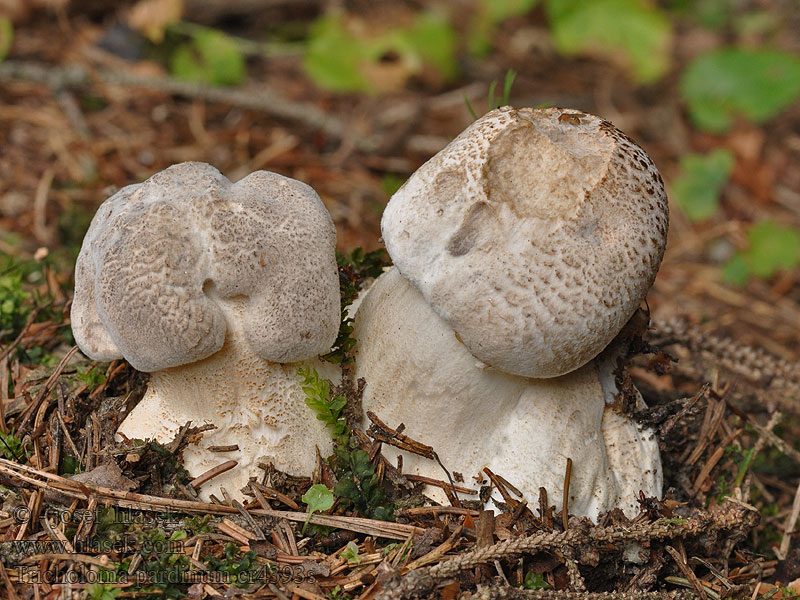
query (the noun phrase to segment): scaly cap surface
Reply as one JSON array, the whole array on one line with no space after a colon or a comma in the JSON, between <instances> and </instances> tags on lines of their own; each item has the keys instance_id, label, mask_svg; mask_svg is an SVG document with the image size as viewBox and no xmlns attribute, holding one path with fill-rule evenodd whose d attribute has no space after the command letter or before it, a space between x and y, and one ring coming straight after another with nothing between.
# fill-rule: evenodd
<instances>
[{"instance_id":1,"label":"scaly cap surface","mask_svg":"<svg viewBox=\"0 0 800 600\"><path fill-rule=\"evenodd\" d=\"M124 357L140 371L154 371L193 362L211 355L222 347L228 327L225 313L214 300L248 298L241 328L253 353L273 362L295 362L326 352L335 340L340 318L337 268L334 255L335 229L328 212L312 188L296 180L259 170L233 185L212 166L202 163L181 163L156 174L143 183L125 187L101 205L90 226L77 261L75 295L72 307L72 325L77 343L86 354L98 361Z\"/></svg>"},{"instance_id":2,"label":"scaly cap surface","mask_svg":"<svg viewBox=\"0 0 800 600\"><path fill-rule=\"evenodd\" d=\"M528 377L555 377L574 370L591 360L614 338L645 297L652 284L665 249L668 220L667 199L662 179L652 161L638 145L608 122L594 116L559 108L539 109L503 107L482 117L418 170L391 199L382 218L382 234L391 258L402 274L415 285L438 314L447 321L475 357L505 372Z\"/></svg>"}]
</instances>

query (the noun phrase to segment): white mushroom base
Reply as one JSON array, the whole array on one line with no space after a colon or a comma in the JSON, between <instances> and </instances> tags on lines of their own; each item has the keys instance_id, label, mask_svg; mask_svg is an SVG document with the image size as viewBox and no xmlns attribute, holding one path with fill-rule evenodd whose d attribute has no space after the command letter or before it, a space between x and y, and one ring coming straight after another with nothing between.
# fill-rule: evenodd
<instances>
[{"instance_id":1,"label":"white mushroom base","mask_svg":"<svg viewBox=\"0 0 800 600\"><path fill-rule=\"evenodd\" d=\"M205 483L198 491L201 499L207 500L212 492L221 499L220 486L234 498L242 500L241 488L247 486L249 479L263 473L257 463L273 463L276 468L294 475L310 476L316 464L315 446L324 457L332 453L331 437L313 411L307 407L297 371L300 366L313 366L322 377L338 383L341 374L335 365L318 360L289 364L269 362L253 354L245 343L229 333L223 348L216 353L198 362L153 373L144 397L119 427L118 433L130 439L153 439L164 444L173 440L180 427L190 421L195 426L212 423L216 429L205 432L197 444L190 444L183 452L184 467L194 477L228 460L237 460L237 466ZM238 451L211 452L208 447L238 445Z\"/></svg>"},{"instance_id":2,"label":"white mushroom base","mask_svg":"<svg viewBox=\"0 0 800 600\"><path fill-rule=\"evenodd\" d=\"M567 375L550 379L530 379L499 372L474 358L452 330L426 303L423 296L394 268L379 277L359 305L355 323L357 346L356 377L364 377L367 383L363 399L364 409L373 411L392 428L404 422L406 435L433 447L447 469L464 474L465 486L477 488L476 482L487 479L479 473L486 466L518 488L531 505L537 503L540 487L547 490L549 504L561 507L567 458L573 459L568 505L569 513L597 520L600 513L619 507L630 517L638 512L637 498L641 490L646 496L661 496L662 475L658 447L653 431L642 428L614 409L615 385L611 358L599 359ZM447 480L437 463L384 445L383 454L392 460L402 454L404 472ZM437 501L446 502L442 490L430 486L425 490Z\"/></svg>"}]
</instances>

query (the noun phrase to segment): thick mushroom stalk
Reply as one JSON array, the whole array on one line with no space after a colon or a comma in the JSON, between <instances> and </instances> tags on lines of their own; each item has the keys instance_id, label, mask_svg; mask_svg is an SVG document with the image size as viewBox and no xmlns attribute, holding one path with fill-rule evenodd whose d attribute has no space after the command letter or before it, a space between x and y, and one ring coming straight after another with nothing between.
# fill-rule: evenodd
<instances>
[{"instance_id":1,"label":"thick mushroom stalk","mask_svg":"<svg viewBox=\"0 0 800 600\"><path fill-rule=\"evenodd\" d=\"M184 452L186 468L194 475L232 458L240 464L201 490L204 497L221 485L235 496L263 460L291 473L308 474L314 466L316 445L325 453L331 443L322 425L305 403L296 370L301 363L321 367L316 357L330 348L339 326L338 278L334 252L336 230L320 199L309 186L274 173L256 172L233 185L210 165L183 162L153 176L144 183L123 188L100 207L85 238L76 267L76 286L71 318L75 339L85 354L97 360L124 358L139 370L153 373L146 395L117 430L128 438L172 439L180 426L191 420L195 426L210 423L218 427ZM238 449L216 454L208 451L211 446L234 446ZM336 380L337 374L323 370L323 374Z\"/></svg>"},{"instance_id":2,"label":"thick mushroom stalk","mask_svg":"<svg viewBox=\"0 0 800 600\"><path fill-rule=\"evenodd\" d=\"M618 410L613 358L592 362L569 374L549 379L531 379L504 373L476 359L447 323L432 310L421 294L394 267L376 280L357 308L355 333L358 343L356 376L366 378L364 406L392 426L405 424L408 435L433 446L446 468L462 473L468 486L486 478L480 474L484 466L499 474L524 493L530 504L537 500L540 486L548 491L550 503L560 506L567 461L573 459L568 505L570 513L597 519L599 513L619 507L630 515L636 514L639 489L649 496L661 495L661 470L657 443L652 432L642 429ZM447 480L440 466L431 460L385 446L382 453L391 460L403 455L403 471L440 480ZM437 501L447 502L443 491L428 487L428 494Z\"/></svg>"},{"instance_id":3,"label":"thick mushroom stalk","mask_svg":"<svg viewBox=\"0 0 800 600\"><path fill-rule=\"evenodd\" d=\"M618 507L635 514L639 490L650 496L661 494L660 460L653 433L641 429L619 409L613 371L624 346L609 346L643 301L653 281L664 251L669 216L662 178L645 152L610 124L594 116L561 109L514 109L507 107L487 113L417 171L391 199L382 218L382 235L397 269L380 276L356 312L357 376L366 378L364 405L391 424L406 423L408 434L435 447L448 467L469 477L485 466L495 469L534 502L541 486L547 489L551 502L560 504L567 458L574 462L569 494L569 512L596 518L600 512ZM403 463L408 470L435 477L436 467L408 455Z\"/></svg>"}]
</instances>

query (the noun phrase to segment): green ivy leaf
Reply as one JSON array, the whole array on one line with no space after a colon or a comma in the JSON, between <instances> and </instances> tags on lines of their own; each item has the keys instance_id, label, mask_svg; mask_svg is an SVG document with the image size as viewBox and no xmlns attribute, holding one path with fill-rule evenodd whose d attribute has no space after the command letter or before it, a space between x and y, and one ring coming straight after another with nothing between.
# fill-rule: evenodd
<instances>
[{"instance_id":1,"label":"green ivy leaf","mask_svg":"<svg viewBox=\"0 0 800 600\"><path fill-rule=\"evenodd\" d=\"M585 52L600 52L613 58L620 57L629 65L635 78L642 82L651 82L665 74L669 66L669 46L671 31L669 20L656 6L644 0L593 0L589 2L582 0L546 0L545 5L551 27L551 33L557 49L562 53L569 55Z\"/></svg>"},{"instance_id":2,"label":"green ivy leaf","mask_svg":"<svg viewBox=\"0 0 800 600\"><path fill-rule=\"evenodd\" d=\"M311 486L307 492L300 499L308 505L309 509L307 518L304 524L302 531L304 533L307 526L313 513L328 510L333 506L335 499L333 493L324 484L316 484Z\"/></svg>"},{"instance_id":3,"label":"green ivy leaf","mask_svg":"<svg viewBox=\"0 0 800 600\"><path fill-rule=\"evenodd\" d=\"M171 58L171 70L174 76L181 79L222 86L229 85L237 85L243 81L246 73L244 56L235 41L222 32L210 29L204 29L197 32L191 42L176 49Z\"/></svg>"},{"instance_id":4,"label":"green ivy leaf","mask_svg":"<svg viewBox=\"0 0 800 600\"><path fill-rule=\"evenodd\" d=\"M696 222L707 220L715 214L719 205L719 196L731 173L735 162L734 156L729 150L720 148L705 155L697 154L692 154L682 157L680 163L680 175L670 183L671 196L691 221Z\"/></svg>"},{"instance_id":5,"label":"green ivy leaf","mask_svg":"<svg viewBox=\"0 0 800 600\"><path fill-rule=\"evenodd\" d=\"M754 123L761 123L780 113L784 109L797 100L800 95L800 57L791 53L774 50L754 50L732 47L703 54L694 60L684 71L680 83L681 94L688 107L690 116L700 129L722 134L732 126L734 116L739 115Z\"/></svg>"}]
</instances>

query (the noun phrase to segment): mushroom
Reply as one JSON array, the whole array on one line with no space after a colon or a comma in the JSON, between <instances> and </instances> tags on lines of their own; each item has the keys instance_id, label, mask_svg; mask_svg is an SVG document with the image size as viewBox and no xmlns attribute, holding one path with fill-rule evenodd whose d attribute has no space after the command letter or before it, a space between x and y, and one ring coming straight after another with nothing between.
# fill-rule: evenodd
<instances>
[{"instance_id":1,"label":"mushroom","mask_svg":"<svg viewBox=\"0 0 800 600\"><path fill-rule=\"evenodd\" d=\"M299 365L313 365L322 376L337 380L336 369L316 359L335 341L340 319L338 275L334 251L336 230L321 200L310 186L275 173L256 171L233 185L211 165L192 162L175 165L138 184L125 187L101 204L84 239L77 262L71 319L75 340L84 353L97 361L124 358L137 370L153 373L144 397L119 427L118 434L128 438L154 438L162 443L171 440L182 425L211 423L217 427L184 451L184 465L194 476L231 458L239 467L212 480L235 496L262 460L293 474L309 474L315 465L315 446L328 453L331 439L306 403L296 371ZM209 452L211 446L237 446L224 454ZM201 496L208 497L210 490L204 487Z\"/></svg>"},{"instance_id":2,"label":"mushroom","mask_svg":"<svg viewBox=\"0 0 800 600\"><path fill-rule=\"evenodd\" d=\"M601 512L618 507L635 514L639 490L650 496L661 494L660 458L653 432L637 425L621 409L615 379L619 357L628 350L623 336L612 344L644 299L653 282L665 248L668 219L667 200L660 174L643 150L608 122L577 111L504 108L488 112L419 169L389 201L382 219L382 235L395 267L380 276L360 303L354 320L357 343L356 376L366 378L364 405L390 424L405 423L409 435L435 447L444 465L473 477L485 466L502 475L533 502L543 486L554 503L561 503L567 459L573 463L568 500L570 513L597 518ZM405 470L441 480L443 474L434 463L400 451Z\"/></svg>"}]
</instances>

